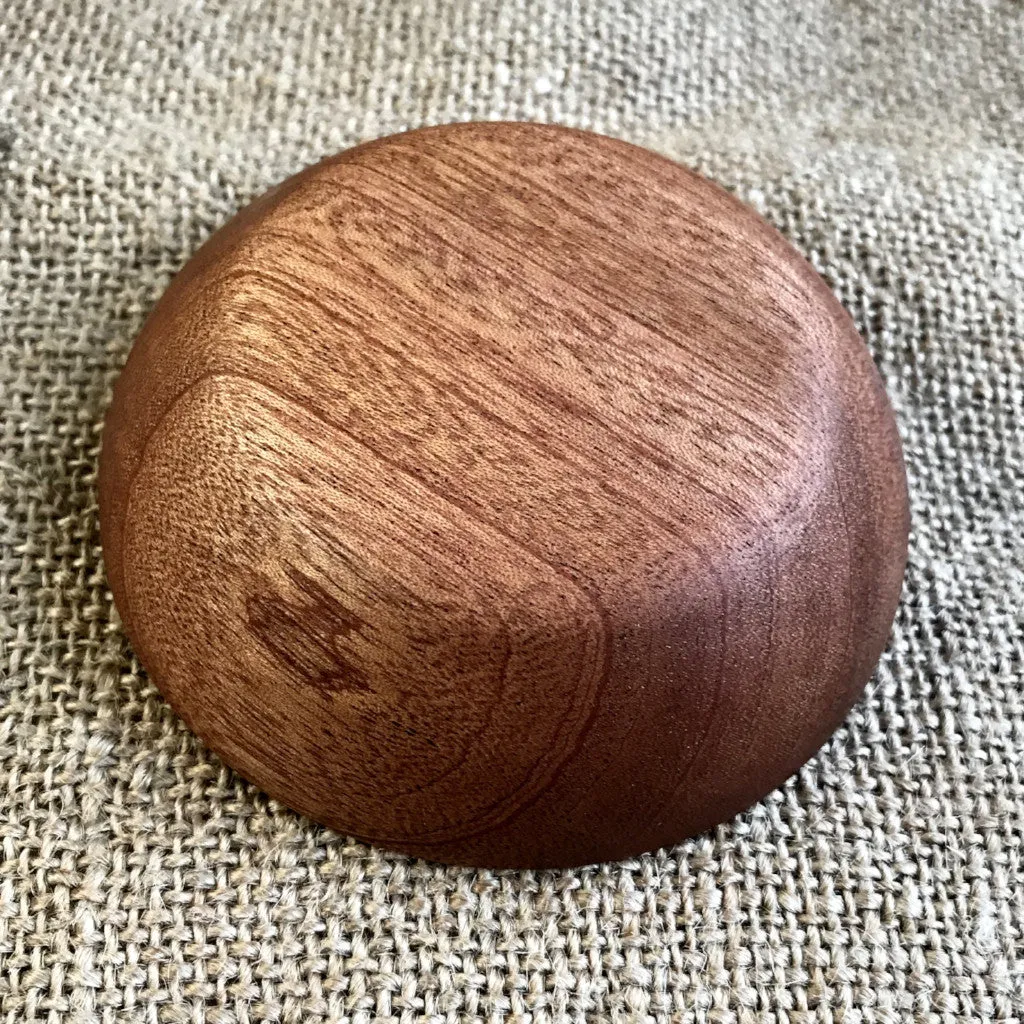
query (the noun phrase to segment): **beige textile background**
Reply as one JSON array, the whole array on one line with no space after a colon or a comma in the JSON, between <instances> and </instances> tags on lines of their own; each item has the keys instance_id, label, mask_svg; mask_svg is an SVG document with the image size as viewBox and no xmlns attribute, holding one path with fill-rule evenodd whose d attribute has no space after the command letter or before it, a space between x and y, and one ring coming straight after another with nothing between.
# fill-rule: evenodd
<instances>
[{"instance_id":1,"label":"beige textile background","mask_svg":"<svg viewBox=\"0 0 1024 1024\"><path fill-rule=\"evenodd\" d=\"M905 3L648 0L464 2L381 0L5 0L0 22L0 1022L397 1021L953 1022L1024 1019L1024 7L1016 0ZM100 424L112 381L146 312L195 246L243 202L308 162L365 138L425 123L471 118L553 119L643 142L695 165L761 209L816 264L858 322L888 383L906 444L914 521L905 597L889 648L865 697L821 753L791 783L713 834L622 864L543 874L456 870L388 855L327 832L263 798L198 745L141 673L116 625L101 563L94 486Z\"/></svg>"}]
</instances>

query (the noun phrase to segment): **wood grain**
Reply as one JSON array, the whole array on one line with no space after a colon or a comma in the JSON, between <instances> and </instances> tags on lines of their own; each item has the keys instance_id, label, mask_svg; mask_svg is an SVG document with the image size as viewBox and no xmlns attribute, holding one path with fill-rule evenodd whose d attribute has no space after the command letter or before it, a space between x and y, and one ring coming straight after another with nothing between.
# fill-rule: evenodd
<instances>
[{"instance_id":1,"label":"wood grain","mask_svg":"<svg viewBox=\"0 0 1024 1024\"><path fill-rule=\"evenodd\" d=\"M872 361L848 317L809 265L758 216L702 177L642 149L591 134L531 124L473 124L422 130L363 145L304 171L250 206L211 239L178 276L145 325L117 384L103 439L100 491L103 545L113 596L142 663L189 725L231 765L285 803L347 833L433 859L497 866L569 865L629 856L697 833L745 808L788 777L820 746L857 698L884 645L901 587L908 527L905 476L894 420Z\"/></svg>"}]
</instances>

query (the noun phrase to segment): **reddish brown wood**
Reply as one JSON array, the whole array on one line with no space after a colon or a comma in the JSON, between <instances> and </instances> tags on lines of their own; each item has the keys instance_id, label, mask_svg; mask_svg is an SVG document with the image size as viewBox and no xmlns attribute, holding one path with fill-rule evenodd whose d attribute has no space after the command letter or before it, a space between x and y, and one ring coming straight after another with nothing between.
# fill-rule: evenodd
<instances>
[{"instance_id":1,"label":"reddish brown wood","mask_svg":"<svg viewBox=\"0 0 1024 1024\"><path fill-rule=\"evenodd\" d=\"M289 805L345 832L438 860L495 865L568 865L621 857L685 838L737 813L783 781L819 747L856 699L882 651L899 594L907 543L907 499L899 440L878 375L850 320L810 266L763 220L707 180L653 153L595 135L536 125L479 124L423 130L361 146L299 174L245 210L205 245L172 284L143 329L117 385L104 436L101 475L102 536L112 591L140 660L190 726L234 768Z\"/></svg>"}]
</instances>

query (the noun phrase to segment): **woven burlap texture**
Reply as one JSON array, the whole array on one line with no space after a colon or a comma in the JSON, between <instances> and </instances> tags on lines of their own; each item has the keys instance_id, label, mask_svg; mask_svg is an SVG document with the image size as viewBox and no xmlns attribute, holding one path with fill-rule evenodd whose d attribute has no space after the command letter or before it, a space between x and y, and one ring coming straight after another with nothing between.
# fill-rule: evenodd
<instances>
[{"instance_id":1,"label":"woven burlap texture","mask_svg":"<svg viewBox=\"0 0 1024 1024\"><path fill-rule=\"evenodd\" d=\"M0 673L0 1018L3 1022L496 1021L1004 1021L1024 1018L1024 682L1024 8L1013 0L953 3L540 2L143 0L7 0L0 11ZM366 138L426 123L473 118L553 119L644 143L696 166L760 209L816 264L858 322L889 388L906 445L914 524L904 600L877 675L841 730L792 782L716 832L630 862L565 872L511 873L451 869L386 854L323 830L268 800L200 747L141 672L118 627L100 557L95 486L100 427L113 379L145 314L191 251L241 204L310 161Z\"/></svg>"}]
</instances>

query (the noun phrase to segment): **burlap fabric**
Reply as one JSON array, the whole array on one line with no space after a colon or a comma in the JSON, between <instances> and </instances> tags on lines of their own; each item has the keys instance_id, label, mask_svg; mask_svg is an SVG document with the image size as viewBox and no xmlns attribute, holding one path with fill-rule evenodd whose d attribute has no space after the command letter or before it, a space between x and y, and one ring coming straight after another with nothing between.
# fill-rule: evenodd
<instances>
[{"instance_id":1,"label":"burlap fabric","mask_svg":"<svg viewBox=\"0 0 1024 1024\"><path fill-rule=\"evenodd\" d=\"M0 629L2 692L0 757L0 1018L3 1022L492 1021L986 1021L1024 1018L1024 621L1024 8L1013 0L939 3L512 2L7 0L0 12ZM904 602L879 672L844 727L795 780L718 832L627 863L550 874L455 870L382 853L324 831L262 797L198 745L139 670L118 627L101 565L94 486L100 425L112 381L147 310L198 243L244 201L308 162L362 139L425 123L470 118L554 119L643 142L697 166L764 211L821 270L858 322L886 379L906 442L914 528Z\"/></svg>"}]
</instances>

